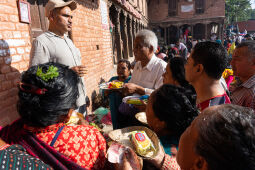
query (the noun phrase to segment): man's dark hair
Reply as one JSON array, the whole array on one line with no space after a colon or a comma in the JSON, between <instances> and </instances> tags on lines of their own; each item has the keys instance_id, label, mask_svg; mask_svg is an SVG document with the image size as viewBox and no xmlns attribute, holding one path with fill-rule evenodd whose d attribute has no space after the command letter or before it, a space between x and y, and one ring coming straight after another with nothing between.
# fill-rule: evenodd
<instances>
[{"instance_id":1,"label":"man's dark hair","mask_svg":"<svg viewBox=\"0 0 255 170\"><path fill-rule=\"evenodd\" d=\"M196 116L198 115L198 111L196 107L196 97L194 94L187 90L183 88L168 84L165 84L155 91L152 95L152 107L155 114L155 116L159 118L159 120L166 122L167 127L169 131L179 137L191 123Z\"/></svg>"},{"instance_id":2,"label":"man's dark hair","mask_svg":"<svg viewBox=\"0 0 255 170\"><path fill-rule=\"evenodd\" d=\"M202 113L203 117L199 118L197 123L198 131L198 138L195 147L197 154L201 156L205 159L208 164L208 170L255 170L255 115L253 110L248 108L230 104L226 104L218 107L217 110L213 109L210 114Z\"/></svg>"},{"instance_id":3,"label":"man's dark hair","mask_svg":"<svg viewBox=\"0 0 255 170\"><path fill-rule=\"evenodd\" d=\"M205 42L201 42L197 43L193 50L193 54L191 55L193 59L195 64L202 64L207 75L212 78L216 79L220 79L225 68L227 68L228 62L228 58L227 53L223 46L220 44L215 42L207 41Z\"/></svg>"},{"instance_id":4,"label":"man's dark hair","mask_svg":"<svg viewBox=\"0 0 255 170\"><path fill-rule=\"evenodd\" d=\"M255 57L255 41L253 40L246 40L248 41L244 41L239 44L236 48L236 49L244 47L247 47L248 51L251 56L251 57Z\"/></svg>"},{"instance_id":5,"label":"man's dark hair","mask_svg":"<svg viewBox=\"0 0 255 170\"><path fill-rule=\"evenodd\" d=\"M128 70L131 70L131 65L129 61L125 59L121 59L118 61L118 65L120 63L126 63L126 64L128 68Z\"/></svg>"},{"instance_id":6,"label":"man's dark hair","mask_svg":"<svg viewBox=\"0 0 255 170\"><path fill-rule=\"evenodd\" d=\"M55 63L47 63L31 67L26 71L22 73L21 82L39 88L48 90L43 94L38 94L28 91L24 91L23 89L19 89L19 99L17 105L18 112L25 123L31 126L42 127L48 126L56 123L60 121L66 117L68 113L69 109L74 108L76 101L78 97L78 85L79 79L77 74L66 66L61 64ZM57 68L59 75L56 77L47 81L43 80L40 76L37 76L37 71L40 67L45 74L49 68L49 66L53 66Z\"/></svg>"}]
</instances>

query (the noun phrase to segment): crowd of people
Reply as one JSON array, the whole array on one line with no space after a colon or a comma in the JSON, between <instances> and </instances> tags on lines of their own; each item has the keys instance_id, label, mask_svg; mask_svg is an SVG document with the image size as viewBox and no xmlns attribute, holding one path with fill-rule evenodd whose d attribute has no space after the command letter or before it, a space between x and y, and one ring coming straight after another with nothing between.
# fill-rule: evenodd
<instances>
[{"instance_id":1,"label":"crowd of people","mask_svg":"<svg viewBox=\"0 0 255 170\"><path fill-rule=\"evenodd\" d=\"M228 88L222 75L229 64L228 52L222 43L211 41L197 42L190 50L182 43L178 41L169 49L164 48L160 51L166 55L157 55L158 45L158 39L152 31L145 29L137 32L134 43L135 64L133 68L129 61L123 59L118 62L117 69L117 76L112 77L109 81L119 81L124 82L122 90L104 91L104 96L109 98L113 130L131 126L142 125L135 119L135 114L142 111L146 113L148 127L156 133L160 142L158 154L146 161L155 169L177 170L181 169L222 170L230 169L237 170L255 170L255 116L254 112L255 106L255 41L249 40L240 42L233 51L231 65L235 79ZM72 22L72 12L77 6L75 1L49 0L45 8L49 21L49 30L35 39L32 46L29 69L22 73L21 79L18 83L18 97L17 108L21 118L7 126L0 129L0 168L5 169L113 169L136 169L142 165L135 167L133 161L139 159L131 149L125 151L119 164L113 165L108 162L106 152L108 147L105 137L94 127L89 125L85 119L81 118L77 124L73 126L66 125L74 111L86 115L86 98L84 77L87 71L81 60L81 55L79 51L65 33L71 30ZM121 101L126 96L148 96L148 102L138 106Z\"/></svg>"}]
</instances>

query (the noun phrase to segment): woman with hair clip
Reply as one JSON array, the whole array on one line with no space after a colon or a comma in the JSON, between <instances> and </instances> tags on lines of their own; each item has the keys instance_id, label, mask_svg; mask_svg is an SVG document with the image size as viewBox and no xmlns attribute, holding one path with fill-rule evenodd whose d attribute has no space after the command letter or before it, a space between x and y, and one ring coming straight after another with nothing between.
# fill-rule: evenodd
<instances>
[{"instance_id":1,"label":"woman with hair clip","mask_svg":"<svg viewBox=\"0 0 255 170\"><path fill-rule=\"evenodd\" d=\"M21 119L6 127L0 131L0 135L5 142L12 144L20 144L33 156L38 157L55 169L102 169L104 166L106 150L106 144L105 140L98 130L92 126L86 125L67 126L65 125L73 111L78 94L78 85L79 79L77 74L66 66L56 63L47 63L31 67L22 74L21 81L18 86L19 90L19 99L17 104L17 108L20 115Z\"/></svg>"}]
</instances>

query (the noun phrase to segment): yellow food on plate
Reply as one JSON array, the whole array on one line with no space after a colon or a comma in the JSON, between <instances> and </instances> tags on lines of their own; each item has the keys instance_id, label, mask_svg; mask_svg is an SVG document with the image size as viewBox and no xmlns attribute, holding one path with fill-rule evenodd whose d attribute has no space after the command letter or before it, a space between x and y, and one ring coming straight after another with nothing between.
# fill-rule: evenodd
<instances>
[{"instance_id":1,"label":"yellow food on plate","mask_svg":"<svg viewBox=\"0 0 255 170\"><path fill-rule=\"evenodd\" d=\"M108 88L114 89L115 88L122 88L124 84L124 82L116 81L114 82L110 82Z\"/></svg>"},{"instance_id":2,"label":"yellow food on plate","mask_svg":"<svg viewBox=\"0 0 255 170\"><path fill-rule=\"evenodd\" d=\"M139 100L141 99L128 99L126 103L129 104L141 105L143 103Z\"/></svg>"},{"instance_id":3,"label":"yellow food on plate","mask_svg":"<svg viewBox=\"0 0 255 170\"><path fill-rule=\"evenodd\" d=\"M126 103L129 104L138 105L142 105L143 104L141 100L137 98L130 98L132 99L128 99ZM147 104L148 100L147 99L143 99L144 104Z\"/></svg>"},{"instance_id":4,"label":"yellow food on plate","mask_svg":"<svg viewBox=\"0 0 255 170\"><path fill-rule=\"evenodd\" d=\"M149 155L153 155L153 151L154 153L155 149L151 141L147 135L145 131L134 131L132 132L131 133L131 140L132 142L135 147L137 153L142 156L145 156L149 154ZM152 154L150 154L151 152Z\"/></svg>"}]
</instances>

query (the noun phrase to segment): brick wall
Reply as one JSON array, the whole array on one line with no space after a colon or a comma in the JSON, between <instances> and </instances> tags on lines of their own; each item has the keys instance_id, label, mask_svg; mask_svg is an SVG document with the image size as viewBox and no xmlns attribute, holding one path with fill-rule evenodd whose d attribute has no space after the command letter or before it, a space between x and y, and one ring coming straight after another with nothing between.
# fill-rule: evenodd
<instances>
[{"instance_id":1,"label":"brick wall","mask_svg":"<svg viewBox=\"0 0 255 170\"><path fill-rule=\"evenodd\" d=\"M225 16L225 1L223 0L205 0L205 12L202 14L195 14L195 10L191 12L181 12L181 6L184 5L188 5L193 4L194 9L195 9L195 1L189 2L185 0L179 0L178 3L177 16L173 17L168 17L168 5L167 1L163 0L158 0L160 1L150 1L150 3L148 7L148 14L151 22L170 21L178 21L184 19L190 19L188 18L195 19L202 19L216 17L221 16Z\"/></svg>"},{"instance_id":2,"label":"brick wall","mask_svg":"<svg viewBox=\"0 0 255 170\"><path fill-rule=\"evenodd\" d=\"M18 116L16 109L17 93L16 82L19 81L21 72L28 68L29 60L29 54L31 46L30 28L28 24L20 23L18 16L18 10L16 0L1 0L0 3L0 125L4 125L16 119ZM91 1L78 0L78 9L74 12L73 27L73 36L74 44L80 49L82 56L82 63L88 68L88 73L85 77L87 92L88 97L91 99L92 95L98 93L98 85L101 80L107 80L114 74L114 70L112 56L110 32L107 30L102 29L100 8L98 0L96 4L91 3Z\"/></svg>"},{"instance_id":3,"label":"brick wall","mask_svg":"<svg viewBox=\"0 0 255 170\"><path fill-rule=\"evenodd\" d=\"M19 22L17 4L15 0L2 0L0 3L0 125L3 125L10 122L10 121L15 120L18 116L16 109L17 93L16 82L19 81L20 73L28 68L29 54L31 46L28 24L21 23Z\"/></svg>"}]
</instances>

